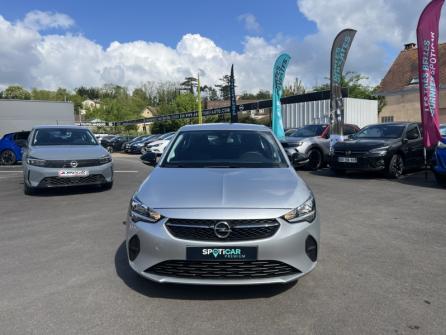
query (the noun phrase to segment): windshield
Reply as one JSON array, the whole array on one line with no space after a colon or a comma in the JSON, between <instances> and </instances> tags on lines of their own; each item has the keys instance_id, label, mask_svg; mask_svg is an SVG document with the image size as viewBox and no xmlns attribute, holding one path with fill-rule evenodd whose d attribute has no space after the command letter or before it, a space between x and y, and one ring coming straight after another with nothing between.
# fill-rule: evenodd
<instances>
[{"instance_id":1,"label":"windshield","mask_svg":"<svg viewBox=\"0 0 446 335\"><path fill-rule=\"evenodd\" d=\"M398 125L392 124L381 124L379 125L375 125L366 127L361 130L352 137L357 138L390 138L388 139L395 138L400 138L406 126L406 125L402 124Z\"/></svg>"},{"instance_id":2,"label":"windshield","mask_svg":"<svg viewBox=\"0 0 446 335\"><path fill-rule=\"evenodd\" d=\"M446 137L446 125L440 125L440 133L442 137Z\"/></svg>"},{"instance_id":3,"label":"windshield","mask_svg":"<svg viewBox=\"0 0 446 335\"><path fill-rule=\"evenodd\" d=\"M64 145L96 145L98 144L96 139L89 130L84 129L66 128L42 128L35 131L32 143L33 146L41 146Z\"/></svg>"},{"instance_id":4,"label":"windshield","mask_svg":"<svg viewBox=\"0 0 446 335\"><path fill-rule=\"evenodd\" d=\"M318 136L322 135L323 131L326 129L327 125L308 125L304 127L299 129L287 136L296 137L311 137Z\"/></svg>"},{"instance_id":5,"label":"windshield","mask_svg":"<svg viewBox=\"0 0 446 335\"><path fill-rule=\"evenodd\" d=\"M161 166L168 167L227 168L238 168L242 167L251 168L261 168L284 167L288 166L274 138L270 132L260 131L207 130L205 131L191 131L181 132L176 138L174 142L171 146Z\"/></svg>"}]
</instances>

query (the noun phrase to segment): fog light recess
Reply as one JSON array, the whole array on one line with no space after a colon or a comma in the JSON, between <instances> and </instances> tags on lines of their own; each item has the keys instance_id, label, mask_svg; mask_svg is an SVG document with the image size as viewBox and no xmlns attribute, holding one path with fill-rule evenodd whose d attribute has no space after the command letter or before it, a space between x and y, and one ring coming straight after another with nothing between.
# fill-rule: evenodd
<instances>
[{"instance_id":1,"label":"fog light recess","mask_svg":"<svg viewBox=\"0 0 446 335\"><path fill-rule=\"evenodd\" d=\"M310 259L313 263L314 262L317 260L318 248L316 240L310 235L309 235L306 240L305 243L305 250L307 255Z\"/></svg>"},{"instance_id":2,"label":"fog light recess","mask_svg":"<svg viewBox=\"0 0 446 335\"><path fill-rule=\"evenodd\" d=\"M134 261L137 257L140 251L140 241L138 236L137 235L133 235L128 242L128 256L130 261Z\"/></svg>"}]
</instances>

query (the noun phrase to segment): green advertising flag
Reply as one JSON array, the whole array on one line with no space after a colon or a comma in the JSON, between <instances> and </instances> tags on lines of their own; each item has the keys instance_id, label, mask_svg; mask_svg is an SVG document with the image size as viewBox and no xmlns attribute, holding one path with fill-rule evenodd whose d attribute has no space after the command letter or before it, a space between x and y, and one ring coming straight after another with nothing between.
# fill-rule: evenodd
<instances>
[{"instance_id":1,"label":"green advertising flag","mask_svg":"<svg viewBox=\"0 0 446 335\"><path fill-rule=\"evenodd\" d=\"M201 124L203 123L202 110L202 102L201 95L200 78L198 74L198 81L197 86L198 84L197 91L198 115L198 123Z\"/></svg>"}]
</instances>

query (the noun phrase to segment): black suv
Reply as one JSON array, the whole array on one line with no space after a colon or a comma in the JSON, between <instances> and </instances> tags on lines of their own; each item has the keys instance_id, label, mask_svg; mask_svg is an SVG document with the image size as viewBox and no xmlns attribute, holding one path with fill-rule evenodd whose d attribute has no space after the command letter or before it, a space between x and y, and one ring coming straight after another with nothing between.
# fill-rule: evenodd
<instances>
[{"instance_id":1,"label":"black suv","mask_svg":"<svg viewBox=\"0 0 446 335\"><path fill-rule=\"evenodd\" d=\"M376 171L385 171L389 177L396 178L402 175L405 170L422 168L424 165L424 151L421 127L421 124L408 122L396 122L371 125L365 127L349 139L343 142L339 142L334 145L334 151L330 159L330 167L337 174L343 173L347 170Z\"/></svg>"},{"instance_id":2,"label":"black suv","mask_svg":"<svg viewBox=\"0 0 446 335\"><path fill-rule=\"evenodd\" d=\"M106 138L102 139L101 144L101 145L107 149L107 151L111 153L117 151L122 151L125 144L135 138L135 136L118 135L111 138Z\"/></svg>"}]
</instances>

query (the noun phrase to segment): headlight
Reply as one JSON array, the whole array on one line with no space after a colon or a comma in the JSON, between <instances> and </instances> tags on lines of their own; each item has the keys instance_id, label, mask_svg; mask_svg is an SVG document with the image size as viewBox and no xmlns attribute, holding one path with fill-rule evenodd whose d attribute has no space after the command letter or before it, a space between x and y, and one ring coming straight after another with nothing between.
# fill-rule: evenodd
<instances>
[{"instance_id":1,"label":"headlight","mask_svg":"<svg viewBox=\"0 0 446 335\"><path fill-rule=\"evenodd\" d=\"M45 166L47 164L46 160L36 158L32 157L28 157L26 161L27 161L27 164L35 166Z\"/></svg>"},{"instance_id":2,"label":"headlight","mask_svg":"<svg viewBox=\"0 0 446 335\"><path fill-rule=\"evenodd\" d=\"M134 145L137 147L141 147L145 144L143 143L138 143Z\"/></svg>"},{"instance_id":3,"label":"headlight","mask_svg":"<svg viewBox=\"0 0 446 335\"><path fill-rule=\"evenodd\" d=\"M439 141L437 147L437 148L442 149L446 149L446 144L441 141Z\"/></svg>"},{"instance_id":4,"label":"headlight","mask_svg":"<svg viewBox=\"0 0 446 335\"><path fill-rule=\"evenodd\" d=\"M295 223L299 222L306 221L311 223L314 219L316 215L316 206L315 201L313 196L311 195L304 203L291 211L285 214L283 217L285 220L291 223Z\"/></svg>"},{"instance_id":5,"label":"headlight","mask_svg":"<svg viewBox=\"0 0 446 335\"><path fill-rule=\"evenodd\" d=\"M129 208L130 213L129 213L132 220L134 222L142 221L150 223L154 223L158 221L162 218L161 214L150 208L144 205L137 197L133 197L130 204L130 210Z\"/></svg>"},{"instance_id":6,"label":"headlight","mask_svg":"<svg viewBox=\"0 0 446 335\"><path fill-rule=\"evenodd\" d=\"M158 147L162 144L154 144L156 145L151 145L150 148Z\"/></svg>"},{"instance_id":7,"label":"headlight","mask_svg":"<svg viewBox=\"0 0 446 335\"><path fill-rule=\"evenodd\" d=\"M112 161L112 157L110 155L106 155L104 156L100 158L99 157L99 162L100 164L104 164L108 163Z\"/></svg>"},{"instance_id":8,"label":"headlight","mask_svg":"<svg viewBox=\"0 0 446 335\"><path fill-rule=\"evenodd\" d=\"M370 150L370 153L377 153L383 155L385 155L387 152L389 148L389 146L384 146L386 147L382 147L373 149Z\"/></svg>"}]
</instances>

